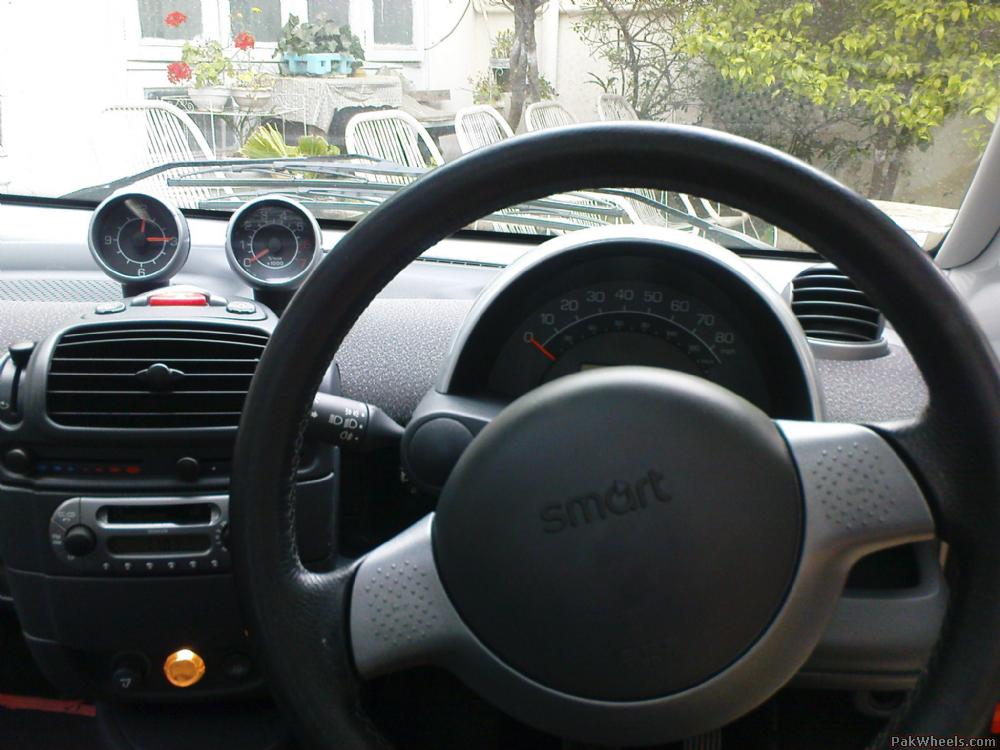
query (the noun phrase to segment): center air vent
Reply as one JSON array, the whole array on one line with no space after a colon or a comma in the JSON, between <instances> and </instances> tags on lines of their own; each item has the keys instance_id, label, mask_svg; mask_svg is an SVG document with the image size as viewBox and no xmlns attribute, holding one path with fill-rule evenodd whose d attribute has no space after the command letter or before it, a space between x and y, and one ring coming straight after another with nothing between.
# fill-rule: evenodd
<instances>
[{"instance_id":1,"label":"center air vent","mask_svg":"<svg viewBox=\"0 0 1000 750\"><path fill-rule=\"evenodd\" d=\"M133 325L118 328L98 327L77 328L61 336L54 350L48 377L47 408L52 421L66 426L116 428L181 428L236 427L251 379L267 342L267 335L255 329L199 326L168 326L142 327Z\"/></svg>"},{"instance_id":2,"label":"center air vent","mask_svg":"<svg viewBox=\"0 0 1000 750\"><path fill-rule=\"evenodd\" d=\"M884 320L880 312L846 275L830 264L820 264L807 269L798 274L793 281L791 296L792 308L807 336L812 340L851 345L869 345L882 341L883 337Z\"/></svg>"}]
</instances>

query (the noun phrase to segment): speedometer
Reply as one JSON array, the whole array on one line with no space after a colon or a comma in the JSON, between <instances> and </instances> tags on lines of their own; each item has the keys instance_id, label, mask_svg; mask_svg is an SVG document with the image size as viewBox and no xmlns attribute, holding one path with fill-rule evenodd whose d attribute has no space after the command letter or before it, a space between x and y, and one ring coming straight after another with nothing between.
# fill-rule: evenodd
<instances>
[{"instance_id":1,"label":"speedometer","mask_svg":"<svg viewBox=\"0 0 1000 750\"><path fill-rule=\"evenodd\" d=\"M741 337L726 316L691 294L662 284L630 280L599 283L569 290L534 310L522 323L504 346L492 378L494 388L515 396L552 379L592 368L622 365L641 365L671 369L722 381L727 381L741 358Z\"/></svg>"},{"instance_id":2,"label":"speedometer","mask_svg":"<svg viewBox=\"0 0 1000 750\"><path fill-rule=\"evenodd\" d=\"M189 236L185 219L177 209L150 195L139 193L120 193L110 197L99 205L92 218L88 238L88 243L93 257L108 275L125 284L140 282L165 281L184 265L189 251Z\"/></svg>"},{"instance_id":3,"label":"speedometer","mask_svg":"<svg viewBox=\"0 0 1000 750\"><path fill-rule=\"evenodd\" d=\"M280 288L293 289L301 284L320 257L321 233L315 218L297 201L282 196L265 196L249 202L233 215L228 228L226 245L227 257L232 268L252 286L258 288Z\"/></svg>"}]
</instances>

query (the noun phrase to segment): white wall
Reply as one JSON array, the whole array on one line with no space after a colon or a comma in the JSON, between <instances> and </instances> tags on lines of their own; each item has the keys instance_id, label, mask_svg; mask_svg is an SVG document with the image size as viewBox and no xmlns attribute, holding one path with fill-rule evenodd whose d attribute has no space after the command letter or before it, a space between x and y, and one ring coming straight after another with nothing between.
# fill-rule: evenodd
<instances>
[{"instance_id":1,"label":"white wall","mask_svg":"<svg viewBox=\"0 0 1000 750\"><path fill-rule=\"evenodd\" d=\"M89 142L90 124L95 113L108 102L126 96L127 88L124 66L124 29L119 0L88 0L84 3L55 0L4 0L0 5L0 87L4 147L11 192L58 194L84 185L96 168Z\"/></svg>"}]
</instances>

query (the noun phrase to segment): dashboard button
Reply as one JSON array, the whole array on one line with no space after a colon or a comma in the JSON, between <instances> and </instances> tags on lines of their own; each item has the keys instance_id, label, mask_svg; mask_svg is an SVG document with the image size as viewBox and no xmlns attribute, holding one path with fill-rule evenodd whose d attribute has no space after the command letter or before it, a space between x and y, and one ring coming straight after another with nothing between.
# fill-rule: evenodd
<instances>
[{"instance_id":1,"label":"dashboard button","mask_svg":"<svg viewBox=\"0 0 1000 750\"><path fill-rule=\"evenodd\" d=\"M176 472L179 478L186 482L192 482L197 481L201 474L201 469L199 461L195 458L191 457L182 457L176 462L175 467Z\"/></svg>"},{"instance_id":2,"label":"dashboard button","mask_svg":"<svg viewBox=\"0 0 1000 750\"><path fill-rule=\"evenodd\" d=\"M96 306L94 312L99 315L103 315L114 314L123 312L127 309L125 303L120 301L102 303Z\"/></svg>"},{"instance_id":3,"label":"dashboard button","mask_svg":"<svg viewBox=\"0 0 1000 750\"><path fill-rule=\"evenodd\" d=\"M30 454L26 450L19 448L14 448L6 452L4 459L4 466L10 471L19 474L25 474L30 471L32 463Z\"/></svg>"},{"instance_id":4,"label":"dashboard button","mask_svg":"<svg viewBox=\"0 0 1000 750\"><path fill-rule=\"evenodd\" d=\"M233 314L242 315L249 315L257 312L257 307L251 302L240 300L236 300L229 303L226 307L226 311Z\"/></svg>"},{"instance_id":5,"label":"dashboard button","mask_svg":"<svg viewBox=\"0 0 1000 750\"><path fill-rule=\"evenodd\" d=\"M63 544L66 551L70 554L76 556L83 556L88 554L93 551L96 546L96 538L93 531L88 527L81 525L77 525L70 528L65 534L63 540Z\"/></svg>"},{"instance_id":6,"label":"dashboard button","mask_svg":"<svg viewBox=\"0 0 1000 750\"><path fill-rule=\"evenodd\" d=\"M153 307L162 306L188 306L201 307L208 306L208 299L206 295L198 292L176 292L164 292L148 296L148 304Z\"/></svg>"},{"instance_id":7,"label":"dashboard button","mask_svg":"<svg viewBox=\"0 0 1000 750\"><path fill-rule=\"evenodd\" d=\"M130 691L138 687L141 680L141 674L135 669L129 666L122 666L115 670L112 676L112 684L116 690L124 692Z\"/></svg>"}]
</instances>

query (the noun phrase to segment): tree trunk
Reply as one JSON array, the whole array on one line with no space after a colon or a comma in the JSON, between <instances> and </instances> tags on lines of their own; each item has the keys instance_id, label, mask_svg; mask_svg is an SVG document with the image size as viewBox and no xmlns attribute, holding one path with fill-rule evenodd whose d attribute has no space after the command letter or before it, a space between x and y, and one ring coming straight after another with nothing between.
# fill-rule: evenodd
<instances>
[{"instance_id":1,"label":"tree trunk","mask_svg":"<svg viewBox=\"0 0 1000 750\"><path fill-rule=\"evenodd\" d=\"M542 3L537 0L510 0L509 4L514 16L514 42L512 46L510 66L511 100L508 121L512 129L516 130L519 124L526 104L540 99L540 86L537 62L537 45L535 35L535 22L537 11Z\"/></svg>"},{"instance_id":2,"label":"tree trunk","mask_svg":"<svg viewBox=\"0 0 1000 750\"><path fill-rule=\"evenodd\" d=\"M902 151L897 140L892 137L892 131L887 128L880 128L874 140L872 176L869 188L869 194L871 198L881 200L892 200L898 183L902 162Z\"/></svg>"}]
</instances>

